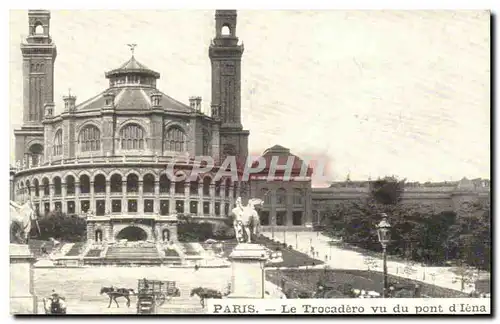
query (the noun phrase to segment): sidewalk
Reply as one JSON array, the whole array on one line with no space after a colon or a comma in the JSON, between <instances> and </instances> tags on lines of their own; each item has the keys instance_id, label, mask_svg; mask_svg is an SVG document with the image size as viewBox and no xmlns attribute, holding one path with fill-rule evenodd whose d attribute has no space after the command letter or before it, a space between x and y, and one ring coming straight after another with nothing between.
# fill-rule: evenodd
<instances>
[{"instance_id":1,"label":"sidewalk","mask_svg":"<svg viewBox=\"0 0 500 324\"><path fill-rule=\"evenodd\" d=\"M314 251L319 253L318 259L325 261L326 255L326 264L332 268L337 269L348 269L367 270L367 266L365 263L366 256L359 252L343 249L334 245L330 245L332 239L318 232L290 232L286 234L286 240L287 244L297 247L299 251L311 255L311 246L314 247ZM387 260L387 269L389 274L420 281L442 287L461 291L461 280L453 273L449 267L424 267L419 264L412 265L413 274L408 274L404 272L406 266L406 262ZM383 265L382 257L371 257L378 262L372 269L382 271ZM275 233L274 239L281 242L285 239L285 235L282 233ZM475 288L465 285L464 293L470 293ZM265 232L264 235L270 238L273 237L271 233Z\"/></svg>"}]
</instances>

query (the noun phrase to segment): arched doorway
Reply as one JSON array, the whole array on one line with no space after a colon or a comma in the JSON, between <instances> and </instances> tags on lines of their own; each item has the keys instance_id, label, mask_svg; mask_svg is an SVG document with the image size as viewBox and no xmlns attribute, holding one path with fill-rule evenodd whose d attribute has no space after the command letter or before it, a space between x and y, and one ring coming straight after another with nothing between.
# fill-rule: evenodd
<instances>
[{"instance_id":1,"label":"arched doorway","mask_svg":"<svg viewBox=\"0 0 500 324\"><path fill-rule=\"evenodd\" d=\"M133 226L128 226L130 227L126 227L119 232L116 237L117 240L121 240L124 239L128 241L143 241L147 240L148 236L146 232L147 231L145 231L139 227Z\"/></svg>"},{"instance_id":2,"label":"arched doorway","mask_svg":"<svg viewBox=\"0 0 500 324\"><path fill-rule=\"evenodd\" d=\"M95 231L95 241L98 242L102 242L102 231L99 229Z\"/></svg>"},{"instance_id":3,"label":"arched doorway","mask_svg":"<svg viewBox=\"0 0 500 324\"><path fill-rule=\"evenodd\" d=\"M166 242L170 241L170 231L168 229L164 229L162 232L162 241Z\"/></svg>"}]
</instances>

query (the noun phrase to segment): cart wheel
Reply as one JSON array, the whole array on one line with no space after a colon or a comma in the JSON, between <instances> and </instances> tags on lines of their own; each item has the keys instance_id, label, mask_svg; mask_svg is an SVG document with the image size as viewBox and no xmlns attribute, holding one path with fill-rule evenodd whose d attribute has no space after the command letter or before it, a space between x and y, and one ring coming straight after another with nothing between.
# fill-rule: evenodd
<instances>
[{"instance_id":1,"label":"cart wheel","mask_svg":"<svg viewBox=\"0 0 500 324\"><path fill-rule=\"evenodd\" d=\"M157 306L162 306L165 302L166 297L164 293L161 293L157 295L156 298L155 302Z\"/></svg>"}]
</instances>

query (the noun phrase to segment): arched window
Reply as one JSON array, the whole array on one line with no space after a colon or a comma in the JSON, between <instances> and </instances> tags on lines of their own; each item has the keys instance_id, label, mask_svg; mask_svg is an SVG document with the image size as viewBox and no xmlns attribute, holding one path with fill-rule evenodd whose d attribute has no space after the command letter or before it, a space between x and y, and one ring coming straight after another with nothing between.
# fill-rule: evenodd
<instances>
[{"instance_id":1,"label":"arched window","mask_svg":"<svg viewBox=\"0 0 500 324\"><path fill-rule=\"evenodd\" d=\"M215 196L218 197L220 196L220 194L222 182L221 180L217 180L215 183Z\"/></svg>"},{"instance_id":2,"label":"arched window","mask_svg":"<svg viewBox=\"0 0 500 324\"><path fill-rule=\"evenodd\" d=\"M56 133L54 138L53 153L54 156L58 156L62 154L62 131L60 128Z\"/></svg>"},{"instance_id":3,"label":"arched window","mask_svg":"<svg viewBox=\"0 0 500 324\"><path fill-rule=\"evenodd\" d=\"M90 193L90 180L89 176L85 175L81 175L80 178L80 193L82 194L86 194Z\"/></svg>"},{"instance_id":4,"label":"arched window","mask_svg":"<svg viewBox=\"0 0 500 324\"><path fill-rule=\"evenodd\" d=\"M104 175L103 174L99 174L95 176L94 181L94 193L105 193L106 191L106 180Z\"/></svg>"},{"instance_id":5,"label":"arched window","mask_svg":"<svg viewBox=\"0 0 500 324\"><path fill-rule=\"evenodd\" d=\"M140 125L136 124L128 124L121 129L120 133L121 149L126 150L131 150L144 149L145 134L144 130Z\"/></svg>"},{"instance_id":6,"label":"arched window","mask_svg":"<svg viewBox=\"0 0 500 324\"><path fill-rule=\"evenodd\" d=\"M175 181L175 193L178 194L184 194L185 187L185 183L182 179L182 181Z\"/></svg>"},{"instance_id":7,"label":"arched window","mask_svg":"<svg viewBox=\"0 0 500 324\"><path fill-rule=\"evenodd\" d=\"M57 176L53 179L54 191L54 195L56 196L60 196L62 191L61 178Z\"/></svg>"},{"instance_id":8,"label":"arched window","mask_svg":"<svg viewBox=\"0 0 500 324\"><path fill-rule=\"evenodd\" d=\"M276 204L281 205L285 205L286 203L286 190L282 188L281 188L276 191Z\"/></svg>"},{"instance_id":9,"label":"arched window","mask_svg":"<svg viewBox=\"0 0 500 324\"><path fill-rule=\"evenodd\" d=\"M38 21L34 27L34 34L40 35L44 34L44 29L41 23L39 22Z\"/></svg>"},{"instance_id":10,"label":"arched window","mask_svg":"<svg viewBox=\"0 0 500 324\"><path fill-rule=\"evenodd\" d=\"M138 192L138 182L139 180L137 175L132 173L127 176L127 192Z\"/></svg>"},{"instance_id":11,"label":"arched window","mask_svg":"<svg viewBox=\"0 0 500 324\"><path fill-rule=\"evenodd\" d=\"M230 190L231 186L231 182L230 178L227 178L225 184L225 197L229 197Z\"/></svg>"},{"instance_id":12,"label":"arched window","mask_svg":"<svg viewBox=\"0 0 500 324\"><path fill-rule=\"evenodd\" d=\"M146 193L154 193L154 185L155 179L153 175L151 174L146 174L143 178L143 192Z\"/></svg>"},{"instance_id":13,"label":"arched window","mask_svg":"<svg viewBox=\"0 0 500 324\"><path fill-rule=\"evenodd\" d=\"M210 195L210 186L212 179L208 176L203 179L203 195L207 197L211 196Z\"/></svg>"},{"instance_id":14,"label":"arched window","mask_svg":"<svg viewBox=\"0 0 500 324\"><path fill-rule=\"evenodd\" d=\"M194 180L190 182L190 195L198 195L198 190L199 186L198 179L194 179Z\"/></svg>"},{"instance_id":15,"label":"arched window","mask_svg":"<svg viewBox=\"0 0 500 324\"><path fill-rule=\"evenodd\" d=\"M122 191L122 176L119 174L114 174L111 176L110 183L110 191L117 193L115 192L121 193Z\"/></svg>"},{"instance_id":16,"label":"arched window","mask_svg":"<svg viewBox=\"0 0 500 324\"><path fill-rule=\"evenodd\" d=\"M34 182L34 186L35 196L38 197L39 197L39 183L38 179L35 179Z\"/></svg>"},{"instance_id":17,"label":"arched window","mask_svg":"<svg viewBox=\"0 0 500 324\"><path fill-rule=\"evenodd\" d=\"M294 189L293 201L294 205L302 205L303 203L303 191L300 189Z\"/></svg>"},{"instance_id":18,"label":"arched window","mask_svg":"<svg viewBox=\"0 0 500 324\"><path fill-rule=\"evenodd\" d=\"M223 36L227 36L231 35L231 31L229 26L228 25L224 25L221 30L221 35Z\"/></svg>"},{"instance_id":19,"label":"arched window","mask_svg":"<svg viewBox=\"0 0 500 324\"><path fill-rule=\"evenodd\" d=\"M264 199L264 204L269 205L267 204L271 204L271 192L270 190L266 188L262 188L260 192L260 197L263 201Z\"/></svg>"},{"instance_id":20,"label":"arched window","mask_svg":"<svg viewBox=\"0 0 500 324\"><path fill-rule=\"evenodd\" d=\"M171 182L167 175L166 174L162 174L160 177L160 193L168 193L170 192L170 188Z\"/></svg>"},{"instance_id":21,"label":"arched window","mask_svg":"<svg viewBox=\"0 0 500 324\"><path fill-rule=\"evenodd\" d=\"M66 175L66 191L67 195L74 195L75 193L75 179L72 175L68 175L67 177Z\"/></svg>"},{"instance_id":22,"label":"arched window","mask_svg":"<svg viewBox=\"0 0 500 324\"><path fill-rule=\"evenodd\" d=\"M31 166L39 166L41 161L41 157L43 156L43 146L39 144L32 144L29 149L29 153L31 157Z\"/></svg>"},{"instance_id":23,"label":"arched window","mask_svg":"<svg viewBox=\"0 0 500 324\"><path fill-rule=\"evenodd\" d=\"M100 137L101 139L100 130L96 126L92 125L87 125L80 131L78 139L79 146L81 152L85 152L100 151Z\"/></svg>"},{"instance_id":24,"label":"arched window","mask_svg":"<svg viewBox=\"0 0 500 324\"><path fill-rule=\"evenodd\" d=\"M48 196L50 195L50 191L49 180L48 178L44 178L42 181L43 188L44 194L44 196Z\"/></svg>"},{"instance_id":25,"label":"arched window","mask_svg":"<svg viewBox=\"0 0 500 324\"><path fill-rule=\"evenodd\" d=\"M211 154L211 135L209 131L205 129L203 131L203 150L202 155L206 156L210 156Z\"/></svg>"},{"instance_id":26,"label":"arched window","mask_svg":"<svg viewBox=\"0 0 500 324\"><path fill-rule=\"evenodd\" d=\"M165 131L164 142L164 151L169 151L182 152L186 150L185 146L186 142L186 136L184 132L179 127L175 126L169 128Z\"/></svg>"},{"instance_id":27,"label":"arched window","mask_svg":"<svg viewBox=\"0 0 500 324\"><path fill-rule=\"evenodd\" d=\"M26 182L26 187L27 193L30 198L31 195L31 191L30 182L28 179Z\"/></svg>"}]
</instances>

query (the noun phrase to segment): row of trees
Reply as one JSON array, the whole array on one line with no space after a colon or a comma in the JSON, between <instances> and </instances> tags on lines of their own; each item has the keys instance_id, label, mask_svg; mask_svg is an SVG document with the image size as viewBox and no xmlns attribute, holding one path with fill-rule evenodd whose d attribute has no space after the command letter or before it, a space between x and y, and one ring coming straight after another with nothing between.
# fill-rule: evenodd
<instances>
[{"instance_id":1,"label":"row of trees","mask_svg":"<svg viewBox=\"0 0 500 324\"><path fill-rule=\"evenodd\" d=\"M376 226L380 220L380 214L385 213L389 215L389 221L392 227L391 232L392 241L388 248L388 253L428 264L437 265L449 260L458 260L472 266L487 270L490 270L491 238L490 203L482 201L466 202L456 211L436 211L432 205L401 203L404 182L392 177L387 177L372 183L370 199L354 201L346 201L335 206L328 210L326 216L326 231L332 235L342 237L345 242L373 251L380 251L381 247L376 234Z\"/></svg>"}]
</instances>

